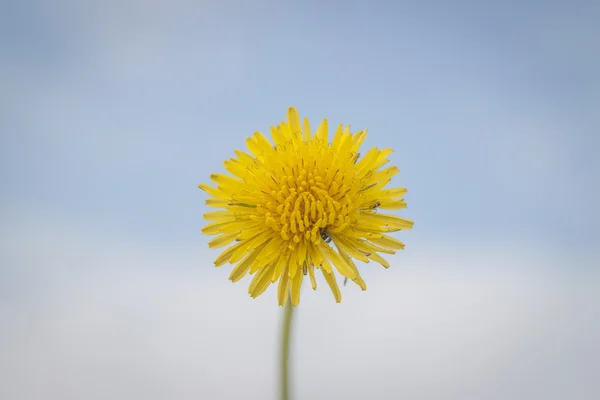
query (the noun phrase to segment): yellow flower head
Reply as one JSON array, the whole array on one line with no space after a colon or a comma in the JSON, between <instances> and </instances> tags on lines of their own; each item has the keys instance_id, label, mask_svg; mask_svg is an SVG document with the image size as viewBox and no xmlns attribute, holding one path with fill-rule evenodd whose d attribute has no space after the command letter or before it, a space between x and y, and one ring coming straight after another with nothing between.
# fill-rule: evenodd
<instances>
[{"instance_id":1,"label":"yellow flower head","mask_svg":"<svg viewBox=\"0 0 600 400\"><path fill-rule=\"evenodd\" d=\"M377 211L406 208L406 204L402 197L407 191L403 188L384 188L399 171L395 165L381 170L392 150L373 148L361 157L358 149L366 136L366 129L353 134L339 125L331 142L328 136L328 121L324 118L313 137L307 118L301 124L296 108L289 108L286 122L270 129L274 145L259 131L245 141L251 154L236 149L236 157L224 162L225 169L233 175L214 174L210 177L217 187L202 184L198 185L212 197L205 201L208 206L223 210L205 213L204 218L210 221L201 231L207 235L218 235L208 243L211 248L225 247L235 242L217 257L215 264L218 268L228 262L235 265L229 278L235 283L248 273L254 275L249 288L250 295L254 298L263 293L271 283L278 281L278 305L285 305L289 295L294 306L298 304L303 276L309 275L313 290L316 289L315 268L320 270L331 289L337 303L341 301L341 294L333 270L353 281L365 291L366 286L352 258L368 263L371 259L387 268L389 264L377 253L395 254L395 250L404 249L404 244L386 233L412 228L413 221Z\"/></svg>"}]
</instances>

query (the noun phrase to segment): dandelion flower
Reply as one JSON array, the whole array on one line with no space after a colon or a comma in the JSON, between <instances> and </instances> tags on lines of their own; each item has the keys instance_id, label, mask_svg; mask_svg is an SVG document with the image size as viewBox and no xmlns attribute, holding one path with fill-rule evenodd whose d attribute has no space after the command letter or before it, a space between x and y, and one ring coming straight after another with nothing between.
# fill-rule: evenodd
<instances>
[{"instance_id":1,"label":"dandelion flower","mask_svg":"<svg viewBox=\"0 0 600 400\"><path fill-rule=\"evenodd\" d=\"M301 123L296 108L288 109L287 121L271 128L272 144L262 133L257 132L245 141L250 153L235 150L236 157L224 162L224 167L231 175L216 173L209 177L216 187L203 184L198 186L212 196L206 200L206 205L220 210L204 214L204 218L210 222L201 230L204 234L217 236L208 243L210 248L228 247L214 261L217 268L229 262L235 266L228 278L235 283L247 274L254 275L249 287L249 294L254 298L260 295L273 283L278 282L278 303L283 306L290 299L293 306L299 304L300 290L304 277L308 275L313 289L316 289L315 269L322 273L337 302L342 300L334 271L354 282L364 290L366 286L353 260L359 260L366 263L373 261L388 268L389 264L379 253L392 254L404 248L404 244L387 233L413 228L413 221L378 211L407 208L402 196L407 192L405 188L386 188L392 177L400 171L394 166L383 168L393 150L373 148L360 157L359 148L366 136L366 130L351 134L349 126L338 125L332 139L328 135L328 120L324 119L313 134L307 118Z\"/></svg>"}]
</instances>

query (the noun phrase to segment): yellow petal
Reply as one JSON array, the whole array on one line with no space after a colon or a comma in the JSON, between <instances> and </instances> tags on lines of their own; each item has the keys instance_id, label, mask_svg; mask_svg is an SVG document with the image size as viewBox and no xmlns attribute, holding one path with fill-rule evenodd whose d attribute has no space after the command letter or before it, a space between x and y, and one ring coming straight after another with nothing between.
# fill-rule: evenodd
<instances>
[{"instance_id":1,"label":"yellow petal","mask_svg":"<svg viewBox=\"0 0 600 400\"><path fill-rule=\"evenodd\" d=\"M354 152L358 151L358 150L363 142L367 135L367 129L366 129L356 133L353 137L352 140L353 145L351 150Z\"/></svg>"},{"instance_id":2,"label":"yellow petal","mask_svg":"<svg viewBox=\"0 0 600 400\"><path fill-rule=\"evenodd\" d=\"M384 248L391 249L401 250L405 247L404 243L392 237L384 234L382 238L373 238L369 239L369 241L375 244Z\"/></svg>"},{"instance_id":3,"label":"yellow petal","mask_svg":"<svg viewBox=\"0 0 600 400\"><path fill-rule=\"evenodd\" d=\"M362 212L358 221L362 226L365 222L365 225L369 224L373 224L377 226L388 227L400 229L411 229L413 226L413 221L403 218L392 215L367 212Z\"/></svg>"},{"instance_id":4,"label":"yellow petal","mask_svg":"<svg viewBox=\"0 0 600 400\"><path fill-rule=\"evenodd\" d=\"M280 255L281 249L281 241L277 238L271 238L257 258L255 265L251 269L251 273L253 273L260 268L262 268L266 265L273 263Z\"/></svg>"},{"instance_id":5,"label":"yellow petal","mask_svg":"<svg viewBox=\"0 0 600 400\"><path fill-rule=\"evenodd\" d=\"M288 266L289 266L289 275L290 279L294 279L296 275L299 271L302 268L298 265L297 260L297 252L295 251L291 251L290 254L290 258Z\"/></svg>"},{"instance_id":6,"label":"yellow petal","mask_svg":"<svg viewBox=\"0 0 600 400\"><path fill-rule=\"evenodd\" d=\"M388 162L387 156L393 153L393 149L387 148L385 149L381 149L376 162L373 164L372 169L376 170L380 168L383 165Z\"/></svg>"},{"instance_id":7,"label":"yellow petal","mask_svg":"<svg viewBox=\"0 0 600 400\"><path fill-rule=\"evenodd\" d=\"M389 268L389 263L378 254L376 253L371 253L369 256L369 258L385 267L385 268Z\"/></svg>"},{"instance_id":8,"label":"yellow petal","mask_svg":"<svg viewBox=\"0 0 600 400\"><path fill-rule=\"evenodd\" d=\"M238 234L237 238L241 240L246 239L250 239L254 237L260 233L268 229L262 224L258 224L250 228L245 229Z\"/></svg>"},{"instance_id":9,"label":"yellow petal","mask_svg":"<svg viewBox=\"0 0 600 400\"><path fill-rule=\"evenodd\" d=\"M273 146L264 135L260 132L255 132L253 136L254 136L255 141L261 150L263 155L269 154L273 152L274 151Z\"/></svg>"},{"instance_id":10,"label":"yellow petal","mask_svg":"<svg viewBox=\"0 0 600 400\"><path fill-rule=\"evenodd\" d=\"M312 136L309 122L308 118L304 118L303 136L303 140L306 141L307 141L311 140Z\"/></svg>"},{"instance_id":11,"label":"yellow petal","mask_svg":"<svg viewBox=\"0 0 600 400\"><path fill-rule=\"evenodd\" d=\"M250 285L249 289L249 293L252 298L256 298L266 290L271 283L270 276L273 271L273 266L269 266L262 269L259 273L255 275Z\"/></svg>"},{"instance_id":12,"label":"yellow petal","mask_svg":"<svg viewBox=\"0 0 600 400\"><path fill-rule=\"evenodd\" d=\"M355 247L361 251L365 252L365 254L369 254L366 256L369 257L371 253L384 252L382 253L393 254L397 253L393 250L380 247L374 244L369 241L352 238L347 238Z\"/></svg>"},{"instance_id":13,"label":"yellow petal","mask_svg":"<svg viewBox=\"0 0 600 400\"><path fill-rule=\"evenodd\" d=\"M289 284L289 280L288 276L287 267L286 268L281 276L278 287L278 304L281 306L285 306L288 300L289 296L289 289L288 291Z\"/></svg>"},{"instance_id":14,"label":"yellow petal","mask_svg":"<svg viewBox=\"0 0 600 400\"><path fill-rule=\"evenodd\" d=\"M250 240L244 240L245 244L238 249L231 257L230 260L231 263L235 263L240 260L251 250L264 243L267 243L266 247L269 245L268 241L272 239L273 235L272 231L264 231ZM261 262L258 259L257 262Z\"/></svg>"},{"instance_id":15,"label":"yellow petal","mask_svg":"<svg viewBox=\"0 0 600 400\"><path fill-rule=\"evenodd\" d=\"M229 220L235 220L236 218L234 213L230 211L216 211L212 212L208 212L203 214L203 218L207 220L221 221L221 222Z\"/></svg>"},{"instance_id":16,"label":"yellow petal","mask_svg":"<svg viewBox=\"0 0 600 400\"><path fill-rule=\"evenodd\" d=\"M354 283L356 283L362 290L366 290L366 284L360 275L358 269L348 253L344 251L344 247L338 247L338 248L340 255L348 265L353 271L355 275L355 279L352 279ZM369 260L368 257L366 262L370 261Z\"/></svg>"},{"instance_id":17,"label":"yellow petal","mask_svg":"<svg viewBox=\"0 0 600 400\"><path fill-rule=\"evenodd\" d=\"M357 177L362 179L366 173L370 171L371 167L377 160L377 158L380 152L377 148L371 148L365 155L365 156L356 163Z\"/></svg>"},{"instance_id":18,"label":"yellow petal","mask_svg":"<svg viewBox=\"0 0 600 400\"><path fill-rule=\"evenodd\" d=\"M378 237L382 237L383 234L380 232L374 232L368 231L363 228L362 229L354 228L344 230L343 235L348 238L365 238ZM375 225L373 226L377 227L379 226Z\"/></svg>"},{"instance_id":19,"label":"yellow petal","mask_svg":"<svg viewBox=\"0 0 600 400\"><path fill-rule=\"evenodd\" d=\"M366 283L361 276L358 276L352 281L356 284L364 291L367 289Z\"/></svg>"},{"instance_id":20,"label":"yellow petal","mask_svg":"<svg viewBox=\"0 0 600 400\"><path fill-rule=\"evenodd\" d=\"M243 181L224 174L220 174L210 174L210 178L213 182L218 184L221 191L225 189L229 189L234 191L242 185Z\"/></svg>"},{"instance_id":21,"label":"yellow petal","mask_svg":"<svg viewBox=\"0 0 600 400\"><path fill-rule=\"evenodd\" d=\"M224 199L228 199L231 197L230 196L211 186L204 184L199 184L198 187L209 194L210 195L217 198Z\"/></svg>"},{"instance_id":22,"label":"yellow petal","mask_svg":"<svg viewBox=\"0 0 600 400\"><path fill-rule=\"evenodd\" d=\"M284 276L282 275L284 270L286 271L285 274L287 278L287 268L289 260L289 251L288 253L282 254L280 255L275 264L275 267L274 272L272 278L271 278L273 283Z\"/></svg>"},{"instance_id":23,"label":"yellow petal","mask_svg":"<svg viewBox=\"0 0 600 400\"><path fill-rule=\"evenodd\" d=\"M312 289L315 290L316 290L317 286L317 284L314 272L314 267L313 265L309 265L308 268L308 272L310 277Z\"/></svg>"},{"instance_id":24,"label":"yellow petal","mask_svg":"<svg viewBox=\"0 0 600 400\"><path fill-rule=\"evenodd\" d=\"M262 155L263 151L259 145L256 141L256 139L252 136L248 137L245 141L247 147L250 151L255 157L258 157Z\"/></svg>"},{"instance_id":25,"label":"yellow petal","mask_svg":"<svg viewBox=\"0 0 600 400\"><path fill-rule=\"evenodd\" d=\"M332 267L328 260L324 259L322 261L321 267L328 273L333 273Z\"/></svg>"},{"instance_id":26,"label":"yellow petal","mask_svg":"<svg viewBox=\"0 0 600 400\"><path fill-rule=\"evenodd\" d=\"M302 133L301 129L299 116L297 111L295 107L290 107L288 110L288 123L292 133L292 137L295 139L301 139L302 137Z\"/></svg>"},{"instance_id":27,"label":"yellow petal","mask_svg":"<svg viewBox=\"0 0 600 400\"><path fill-rule=\"evenodd\" d=\"M202 229L202 233L211 235L219 233L228 233L239 232L242 230L250 228L256 225L256 222L249 219L239 219L241 220L227 221L223 222L219 221L212 223L208 224Z\"/></svg>"},{"instance_id":28,"label":"yellow petal","mask_svg":"<svg viewBox=\"0 0 600 400\"><path fill-rule=\"evenodd\" d=\"M340 236L334 235L333 240L340 253L343 251L350 254L353 257L366 263L370 262L369 261L368 257L354 246L343 238L340 234Z\"/></svg>"},{"instance_id":29,"label":"yellow petal","mask_svg":"<svg viewBox=\"0 0 600 400\"><path fill-rule=\"evenodd\" d=\"M365 184L368 185L372 183L380 182L383 181L387 181L400 172L400 170L395 166L391 166L393 167L390 167L373 174L373 175L365 180Z\"/></svg>"},{"instance_id":30,"label":"yellow petal","mask_svg":"<svg viewBox=\"0 0 600 400\"><path fill-rule=\"evenodd\" d=\"M230 243L235 239L238 234L238 232L233 232L235 233L230 233L221 235L209 241L209 248L218 248L226 245Z\"/></svg>"},{"instance_id":31,"label":"yellow petal","mask_svg":"<svg viewBox=\"0 0 600 400\"><path fill-rule=\"evenodd\" d=\"M352 142L352 134L349 133L350 128L349 124L343 133L338 147L339 149L340 154L345 154L349 156L351 156L351 151L353 143Z\"/></svg>"},{"instance_id":32,"label":"yellow petal","mask_svg":"<svg viewBox=\"0 0 600 400\"><path fill-rule=\"evenodd\" d=\"M215 266L219 267L223 265L229 261L231 257L235 252L237 250L245 244L244 242L241 242L237 244L230 247L221 253L214 262Z\"/></svg>"},{"instance_id":33,"label":"yellow petal","mask_svg":"<svg viewBox=\"0 0 600 400\"><path fill-rule=\"evenodd\" d=\"M311 243L308 247L309 253L309 255L314 265L319 266L322 264L323 258L321 254L318 250L317 246Z\"/></svg>"},{"instance_id":34,"label":"yellow petal","mask_svg":"<svg viewBox=\"0 0 600 400\"><path fill-rule=\"evenodd\" d=\"M248 173L247 167L243 165L240 161L233 159L231 160L227 160L223 163L226 170L233 174L233 175L238 177L240 178L244 178Z\"/></svg>"},{"instance_id":35,"label":"yellow petal","mask_svg":"<svg viewBox=\"0 0 600 400\"><path fill-rule=\"evenodd\" d=\"M326 254L330 260L339 272L341 274L346 277L353 280L356 276L354 272L337 252L327 245L325 248Z\"/></svg>"},{"instance_id":36,"label":"yellow petal","mask_svg":"<svg viewBox=\"0 0 600 400\"><path fill-rule=\"evenodd\" d=\"M326 144L328 143L328 121L327 119L323 119L323 120L319 126L318 125L317 131L314 139L318 139L321 143Z\"/></svg>"},{"instance_id":37,"label":"yellow petal","mask_svg":"<svg viewBox=\"0 0 600 400\"><path fill-rule=\"evenodd\" d=\"M291 301L293 306L297 306L299 304L300 298L300 291L303 278L304 275L301 273L297 273L293 280L292 279L291 292Z\"/></svg>"},{"instance_id":38,"label":"yellow petal","mask_svg":"<svg viewBox=\"0 0 600 400\"><path fill-rule=\"evenodd\" d=\"M331 147L335 152L340 147L341 139L342 141L343 129L343 125L339 124L334 134L334 138Z\"/></svg>"},{"instance_id":39,"label":"yellow petal","mask_svg":"<svg viewBox=\"0 0 600 400\"><path fill-rule=\"evenodd\" d=\"M283 146L286 142L288 139L284 134L282 130L278 127L275 127L271 126L271 135L276 146Z\"/></svg>"},{"instance_id":40,"label":"yellow petal","mask_svg":"<svg viewBox=\"0 0 600 400\"><path fill-rule=\"evenodd\" d=\"M399 209L403 209L407 207L407 203L403 200L381 200L379 204L379 208L384 209L392 210Z\"/></svg>"},{"instance_id":41,"label":"yellow petal","mask_svg":"<svg viewBox=\"0 0 600 400\"><path fill-rule=\"evenodd\" d=\"M306 241L302 240L298 243L297 252L297 261L298 265L300 265L304 264L308 255L307 252L308 248L308 244Z\"/></svg>"},{"instance_id":42,"label":"yellow petal","mask_svg":"<svg viewBox=\"0 0 600 400\"><path fill-rule=\"evenodd\" d=\"M367 192L363 193L365 202L370 202L374 200L383 201L387 199L394 199L402 196L407 193L407 188L393 188L395 189L381 190L373 192Z\"/></svg>"},{"instance_id":43,"label":"yellow petal","mask_svg":"<svg viewBox=\"0 0 600 400\"><path fill-rule=\"evenodd\" d=\"M248 167L252 165L256 162L256 159L250 155L240 150L235 150L234 152L239 159L240 163L244 165L244 167Z\"/></svg>"},{"instance_id":44,"label":"yellow petal","mask_svg":"<svg viewBox=\"0 0 600 400\"><path fill-rule=\"evenodd\" d=\"M329 273L323 269L321 269L322 272L325 279L329 286L330 287L335 299L336 303L340 303L342 298L340 290L335 277L333 273Z\"/></svg>"},{"instance_id":45,"label":"yellow petal","mask_svg":"<svg viewBox=\"0 0 600 400\"><path fill-rule=\"evenodd\" d=\"M251 252L239 263L235 267L230 274L229 279L235 282L239 281L249 270L252 264L264 246L264 244L255 249Z\"/></svg>"},{"instance_id":46,"label":"yellow petal","mask_svg":"<svg viewBox=\"0 0 600 400\"><path fill-rule=\"evenodd\" d=\"M219 208L223 208L228 206L231 201L231 200L230 200L210 198L205 201L205 204L211 207Z\"/></svg>"}]
</instances>

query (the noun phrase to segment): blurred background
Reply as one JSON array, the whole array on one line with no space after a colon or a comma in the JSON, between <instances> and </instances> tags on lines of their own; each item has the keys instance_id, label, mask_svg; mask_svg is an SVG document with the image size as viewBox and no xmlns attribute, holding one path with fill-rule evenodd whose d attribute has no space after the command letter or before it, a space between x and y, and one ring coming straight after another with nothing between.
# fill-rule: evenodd
<instances>
[{"instance_id":1,"label":"blurred background","mask_svg":"<svg viewBox=\"0 0 600 400\"><path fill-rule=\"evenodd\" d=\"M597 1L421 2L350 1L27 1L0 2L0 398L5 399L276 399L280 316L273 287L255 301L247 296L248 279L234 285L226 279L232 267L214 268L213 261L220 251L207 249L208 237L201 235L206 196L198 187L257 129L267 134L293 104L316 125L321 118L370 130L365 146L393 147L392 162L402 170L392 183L410 189L402 216L415 220L414 230L398 234L407 249L391 258L389 271L373 263L361 267L368 291L348 284L338 305L322 279L316 292L305 286L295 321L293 343L293 389L296 399L600 399L600 274L598 268L600 211L600 7Z\"/></svg>"}]
</instances>

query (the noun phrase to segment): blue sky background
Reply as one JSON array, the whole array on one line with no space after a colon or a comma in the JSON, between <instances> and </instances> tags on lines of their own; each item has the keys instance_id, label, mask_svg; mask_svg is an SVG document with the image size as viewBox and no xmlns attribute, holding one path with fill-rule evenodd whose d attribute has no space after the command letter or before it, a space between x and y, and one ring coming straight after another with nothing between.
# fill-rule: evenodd
<instances>
[{"instance_id":1,"label":"blue sky background","mask_svg":"<svg viewBox=\"0 0 600 400\"><path fill-rule=\"evenodd\" d=\"M205 195L198 188L256 130L264 131L284 118L287 107L294 105L315 124L323 118L370 130L365 146L394 147L392 162L402 169L395 182L408 188L406 217L415 220L415 230L400 234L407 251L393 257L391 270L363 266L368 292L345 288L343 304L337 306L325 288L303 294L296 345L299 398L363 398L367 392L378 398L454 399L485 398L591 399L600 396L600 388L591 373L600 359L598 244L600 173L600 7L594 2L494 2L140 1L3 2L0 8L0 208L2 240L0 261L0 393L4 399L63 398L67 392L81 398L233 398L243 392L250 398L269 398L275 392L274 369L279 312L272 289L256 300L246 299L246 281L233 286L227 279L229 267L214 270L206 237L200 235ZM327 378L313 370L331 365ZM222 384L225 376L237 385Z\"/></svg>"}]
</instances>

